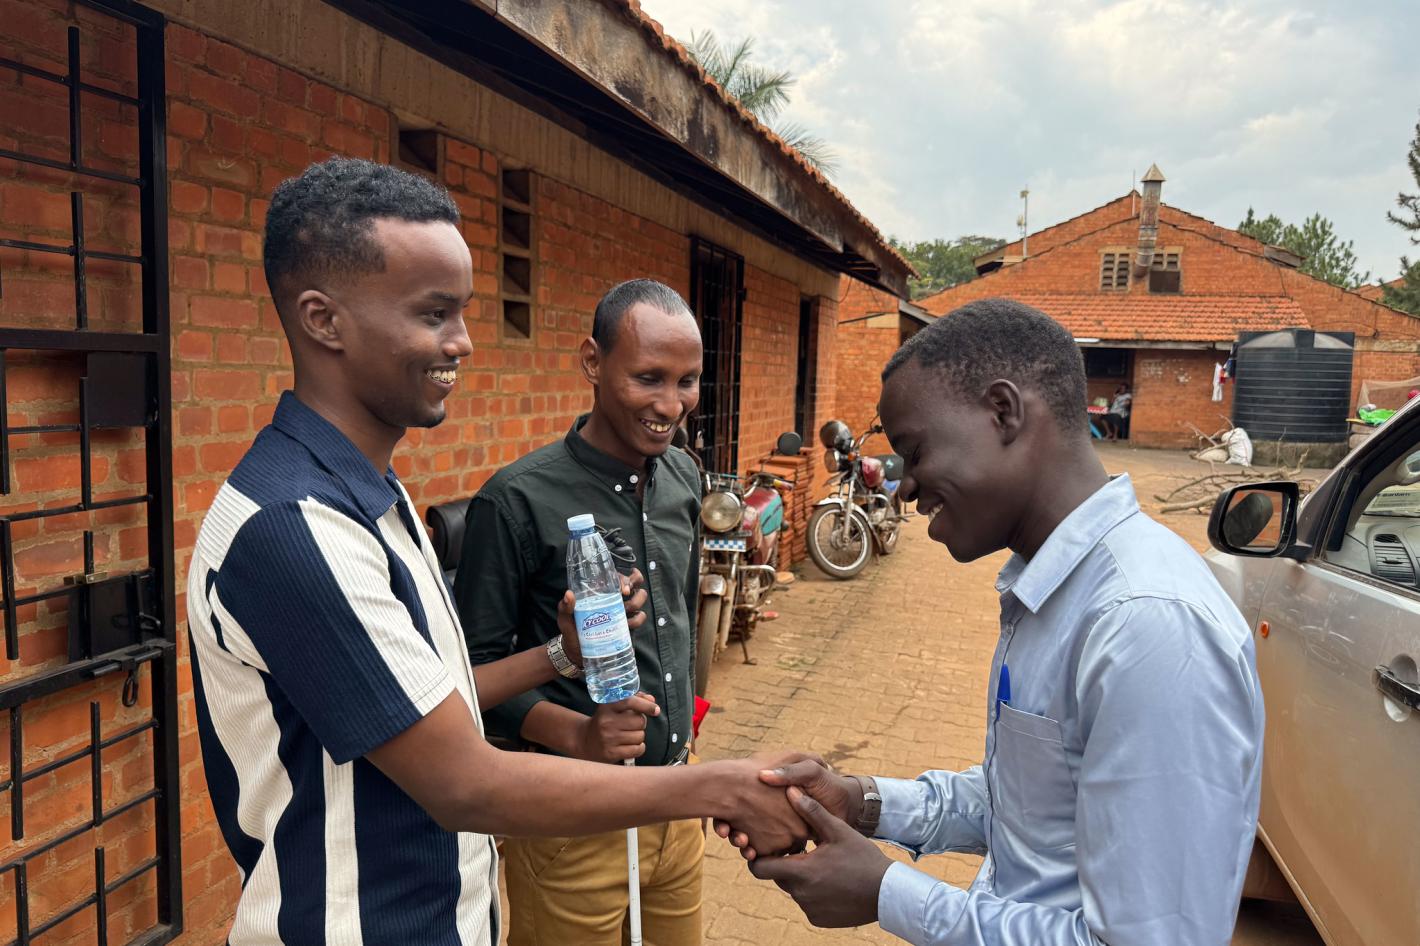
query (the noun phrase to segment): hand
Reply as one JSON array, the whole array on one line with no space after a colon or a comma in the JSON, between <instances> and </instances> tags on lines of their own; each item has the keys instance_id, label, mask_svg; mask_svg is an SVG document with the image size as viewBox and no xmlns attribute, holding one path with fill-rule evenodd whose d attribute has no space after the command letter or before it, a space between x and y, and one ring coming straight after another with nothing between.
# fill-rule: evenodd
<instances>
[{"instance_id":1,"label":"hand","mask_svg":"<svg viewBox=\"0 0 1420 946\"><path fill-rule=\"evenodd\" d=\"M859 926L877 921L879 895L883 877L892 863L875 845L795 786L788 789L789 799L808 824L816 839L813 851L778 858L760 857L749 865L756 878L772 880L794 899L812 925L823 928Z\"/></svg>"},{"instance_id":2,"label":"hand","mask_svg":"<svg viewBox=\"0 0 1420 946\"><path fill-rule=\"evenodd\" d=\"M645 751L644 734L647 716L658 716L660 711L653 696L647 693L642 692L619 702L599 705L593 715L581 723L575 746L575 756L589 761L618 763L628 759L638 759Z\"/></svg>"},{"instance_id":3,"label":"hand","mask_svg":"<svg viewBox=\"0 0 1420 946\"><path fill-rule=\"evenodd\" d=\"M564 653L574 666L583 667L583 661L574 615L575 597L570 590L565 592L558 605L557 624L561 635ZM629 629L634 631L643 625L648 618L642 609L648 600L648 594L644 587L644 577L638 569L633 569L630 575L621 577L621 588Z\"/></svg>"},{"instance_id":4,"label":"hand","mask_svg":"<svg viewBox=\"0 0 1420 946\"><path fill-rule=\"evenodd\" d=\"M835 818L854 824L858 822L862 801L861 789L857 781L848 776L835 773L822 758L816 755L795 753L784 758L777 767L761 772L760 777L765 784L780 787L797 786L824 806ZM749 844L747 835L729 823L717 820L715 824L716 833L721 837L730 840L746 860L753 860L758 854Z\"/></svg>"},{"instance_id":5,"label":"hand","mask_svg":"<svg viewBox=\"0 0 1420 946\"><path fill-rule=\"evenodd\" d=\"M802 850L809 837L808 827L793 809L782 789L766 785L762 780L762 774L784 761L806 758L802 754L760 753L743 760L713 763L716 767L726 767L734 772L728 800L734 815L734 829L743 839L743 848L753 843L755 850L771 854Z\"/></svg>"}]
</instances>

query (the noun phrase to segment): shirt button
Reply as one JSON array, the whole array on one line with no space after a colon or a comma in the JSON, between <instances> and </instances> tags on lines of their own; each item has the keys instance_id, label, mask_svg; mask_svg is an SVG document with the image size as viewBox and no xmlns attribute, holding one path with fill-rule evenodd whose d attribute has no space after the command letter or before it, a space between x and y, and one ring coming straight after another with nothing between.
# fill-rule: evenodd
<instances>
[{"instance_id":1,"label":"shirt button","mask_svg":"<svg viewBox=\"0 0 1420 946\"><path fill-rule=\"evenodd\" d=\"M660 617L657 622L659 626L665 626L666 622L666 618Z\"/></svg>"},{"instance_id":2,"label":"shirt button","mask_svg":"<svg viewBox=\"0 0 1420 946\"><path fill-rule=\"evenodd\" d=\"M621 484L615 484L614 488L616 492L621 492L622 488Z\"/></svg>"},{"instance_id":3,"label":"shirt button","mask_svg":"<svg viewBox=\"0 0 1420 946\"><path fill-rule=\"evenodd\" d=\"M643 522L649 521L648 520L648 516L647 514L643 512Z\"/></svg>"},{"instance_id":4,"label":"shirt button","mask_svg":"<svg viewBox=\"0 0 1420 946\"><path fill-rule=\"evenodd\" d=\"M656 570L657 565L655 561L650 561L648 564L649 570L653 571Z\"/></svg>"},{"instance_id":5,"label":"shirt button","mask_svg":"<svg viewBox=\"0 0 1420 946\"><path fill-rule=\"evenodd\" d=\"M632 474L629 478L631 484L636 484L638 481L638 475Z\"/></svg>"},{"instance_id":6,"label":"shirt button","mask_svg":"<svg viewBox=\"0 0 1420 946\"><path fill-rule=\"evenodd\" d=\"M665 682L671 682L674 676L670 673L665 673Z\"/></svg>"},{"instance_id":7,"label":"shirt button","mask_svg":"<svg viewBox=\"0 0 1420 946\"><path fill-rule=\"evenodd\" d=\"M674 743L678 743L678 733L671 733L671 741Z\"/></svg>"}]
</instances>

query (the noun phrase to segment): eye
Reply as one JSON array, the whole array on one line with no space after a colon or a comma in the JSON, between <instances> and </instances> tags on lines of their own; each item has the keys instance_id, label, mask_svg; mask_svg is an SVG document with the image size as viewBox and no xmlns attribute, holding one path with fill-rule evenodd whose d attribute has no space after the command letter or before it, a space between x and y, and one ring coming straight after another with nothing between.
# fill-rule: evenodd
<instances>
[{"instance_id":1,"label":"eye","mask_svg":"<svg viewBox=\"0 0 1420 946\"><path fill-rule=\"evenodd\" d=\"M683 378L680 383L682 387L687 389L697 387L699 383L699 376L688 376L690 377Z\"/></svg>"},{"instance_id":2,"label":"eye","mask_svg":"<svg viewBox=\"0 0 1420 946\"><path fill-rule=\"evenodd\" d=\"M444 320L447 313L446 309L440 308L438 309L430 310L423 313L422 317L431 324L436 324Z\"/></svg>"}]
</instances>

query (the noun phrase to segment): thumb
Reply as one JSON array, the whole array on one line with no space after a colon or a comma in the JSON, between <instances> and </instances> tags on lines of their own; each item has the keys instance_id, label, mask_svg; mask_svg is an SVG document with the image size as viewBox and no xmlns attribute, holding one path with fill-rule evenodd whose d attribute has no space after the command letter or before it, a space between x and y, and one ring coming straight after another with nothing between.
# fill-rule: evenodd
<instances>
[{"instance_id":1,"label":"thumb","mask_svg":"<svg viewBox=\"0 0 1420 946\"><path fill-rule=\"evenodd\" d=\"M760 780L766 784L781 787L795 786L804 787L814 787L828 771L823 765L816 761L805 759L773 769L764 770L759 773Z\"/></svg>"},{"instance_id":2,"label":"thumb","mask_svg":"<svg viewBox=\"0 0 1420 946\"><path fill-rule=\"evenodd\" d=\"M787 792L789 800L806 823L820 843L832 841L838 839L843 831L851 831L845 823L833 815L817 801L797 787L790 787Z\"/></svg>"}]
</instances>

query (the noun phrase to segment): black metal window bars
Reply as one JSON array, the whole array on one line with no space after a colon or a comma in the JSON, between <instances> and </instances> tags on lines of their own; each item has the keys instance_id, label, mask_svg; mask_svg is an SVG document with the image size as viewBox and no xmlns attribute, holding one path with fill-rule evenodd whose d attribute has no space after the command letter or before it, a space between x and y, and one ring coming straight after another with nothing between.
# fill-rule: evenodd
<instances>
[{"instance_id":1,"label":"black metal window bars","mask_svg":"<svg viewBox=\"0 0 1420 946\"><path fill-rule=\"evenodd\" d=\"M704 352L700 405L689 425L691 443L707 470L730 474L737 472L739 392L744 298L744 258L705 240L695 237L692 241L691 293L690 306L701 326Z\"/></svg>"},{"instance_id":2,"label":"black metal window bars","mask_svg":"<svg viewBox=\"0 0 1420 946\"><path fill-rule=\"evenodd\" d=\"M70 191L72 241L69 246L0 238L0 246L35 253L68 255L73 261L75 320L74 329L0 327L0 495L11 495L11 437L33 434L78 433L81 470L79 502L0 515L0 581L6 654L11 662L20 659L19 607L62 596L69 598L69 652L66 664L0 684L0 705L8 714L10 740L7 777L0 785L0 795L9 792L12 842L26 834L25 784L88 759L93 803L88 820L0 862L0 879L13 874L16 922L14 943L24 945L92 906L96 908L95 929L100 946L109 943L108 898L121 887L152 871L156 873L156 922L129 942L146 944L169 943L182 929L173 537L172 530L170 343L169 335L163 17L127 0L81 0L83 5L132 26L136 35L137 97L83 81L80 70L81 30L69 26L66 76L0 56L0 67L66 88L69 106L69 161L1 148L0 159L65 172L81 180L102 180L137 187L141 213L141 256L102 251L85 246L83 192ZM148 568L113 577L95 574L93 531L84 530L84 572L59 588L17 597L12 524L18 522L141 504L147 507ZM110 881L104 846L94 847L94 892L32 926L30 897L35 859L150 801L153 805L154 854ZM131 707L138 699L138 670L144 663L151 665L151 718L107 736L102 733L99 702L90 701L88 745L28 769L24 765L24 705L117 671L124 675L121 701ZM78 384L79 423L10 427L6 383L7 351L71 352L85 357L85 371ZM137 110L139 156L137 177L85 165L81 119L84 94L114 100ZM94 258L141 267L143 332L90 332L86 264ZM101 428L144 429L147 489L140 494L95 501L91 481L91 432ZM103 751L152 732L153 788L105 809Z\"/></svg>"}]
</instances>

